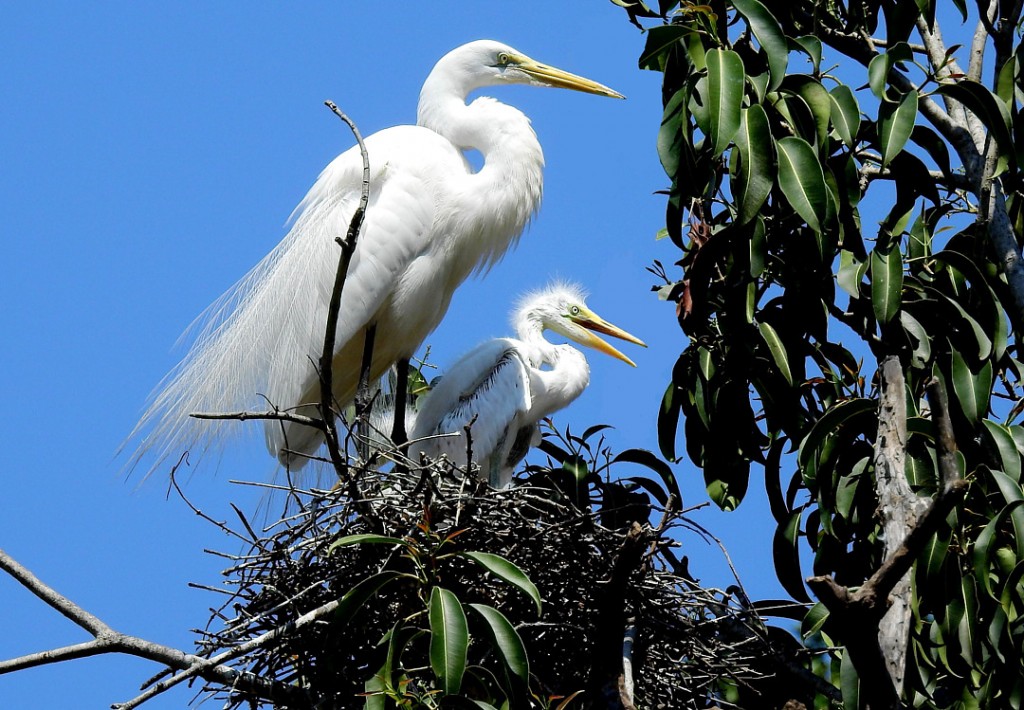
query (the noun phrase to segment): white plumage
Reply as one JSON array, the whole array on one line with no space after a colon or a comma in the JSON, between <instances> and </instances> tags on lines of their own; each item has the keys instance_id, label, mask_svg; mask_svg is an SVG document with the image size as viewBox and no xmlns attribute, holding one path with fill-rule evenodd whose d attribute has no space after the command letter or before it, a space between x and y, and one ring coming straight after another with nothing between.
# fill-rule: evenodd
<instances>
[{"instance_id":1,"label":"white plumage","mask_svg":"<svg viewBox=\"0 0 1024 710\"><path fill-rule=\"evenodd\" d=\"M490 267L512 246L540 204L544 155L527 118L516 109L484 96L466 105L467 94L484 86L511 83L564 87L609 96L621 96L605 86L543 65L498 42L481 40L457 48L438 61L421 89L417 126L399 126L378 132L365 140L371 169L369 206L343 294L334 355L334 398L342 406L354 399L367 327L376 326L371 374L374 380L399 359L409 358L443 318L455 288L474 271ZM339 254L335 238L344 237L359 199L363 165L355 146L330 163L294 212L291 229L279 245L203 314L204 325L189 353L158 387L132 436L149 427L134 459L154 450L158 461L189 448L198 454L221 441L238 423L195 420L189 414L203 412L263 411L271 407L318 417L319 383L315 367L321 350L327 309ZM265 427L268 450L294 469L302 466L323 440L317 429L270 420ZM463 154L473 148L483 155L483 166L475 172Z\"/></svg>"},{"instance_id":2,"label":"white plumage","mask_svg":"<svg viewBox=\"0 0 1024 710\"><path fill-rule=\"evenodd\" d=\"M589 384L589 367L584 354L569 344L552 344L542 335L549 329L581 344L595 348L633 365L632 361L592 332L602 332L643 346L642 341L600 318L586 306L584 295L579 286L558 283L524 298L513 315L513 325L518 338L496 338L474 348L449 368L438 384L419 402L411 436L410 455L415 462L421 453L435 459L443 453L459 465L465 465L470 443L473 457L493 487L509 486L515 466L538 440L537 422L573 402ZM468 425L471 440L464 434Z\"/></svg>"}]
</instances>

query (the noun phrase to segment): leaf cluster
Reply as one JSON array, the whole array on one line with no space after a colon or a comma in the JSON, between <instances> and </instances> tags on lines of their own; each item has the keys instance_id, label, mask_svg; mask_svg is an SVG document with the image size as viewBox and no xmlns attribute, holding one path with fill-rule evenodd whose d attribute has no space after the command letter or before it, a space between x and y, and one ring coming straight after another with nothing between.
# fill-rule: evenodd
<instances>
[{"instance_id":1,"label":"leaf cluster","mask_svg":"<svg viewBox=\"0 0 1024 710\"><path fill-rule=\"evenodd\" d=\"M960 71L951 47L943 53L932 27L961 20L928 1L830 3L733 0L727 3L628 3L631 20L662 18L646 27L639 67L663 73L663 113L656 146L668 179L665 233L679 249L679 279L656 262L659 296L674 303L685 342L662 400L658 426L662 455L677 461L681 433L687 458L701 468L710 498L727 511L740 506L754 466L761 468L776 525L772 551L779 580L795 600L809 601L801 561L811 557L813 572L856 587L878 567L884 554L875 464L879 398L874 362L896 356L904 369L907 409L906 478L918 495L932 495L938 488L935 436L924 397L928 382L937 377L954 396L953 422L961 471L972 483L966 501L930 545L914 572L914 619L905 698L948 708L959 702L1019 706L1024 700L1024 667L1011 650L1024 646L1024 627L1017 622L1024 607L1024 528L1019 506L1024 429L1015 423L1024 402L1017 299L990 241L990 222L1003 209L1019 240L1023 230L1020 161L1024 87L1016 28L1021 7L1000 2L998 19L981 21L978 40L995 48L992 84L985 86L978 69ZM820 604L802 621L807 644L842 645ZM843 674L839 651L827 673L838 685ZM855 704L856 676L847 674L846 700ZM969 8L955 2L965 21Z\"/></svg>"}]
</instances>

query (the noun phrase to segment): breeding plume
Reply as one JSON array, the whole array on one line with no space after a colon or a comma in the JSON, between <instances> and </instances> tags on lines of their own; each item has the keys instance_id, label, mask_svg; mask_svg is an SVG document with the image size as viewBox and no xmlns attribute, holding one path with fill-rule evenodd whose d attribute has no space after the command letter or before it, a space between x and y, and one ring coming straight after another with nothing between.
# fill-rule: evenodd
<instances>
[{"instance_id":1,"label":"breeding plume","mask_svg":"<svg viewBox=\"0 0 1024 710\"><path fill-rule=\"evenodd\" d=\"M543 335L548 329L580 344L591 347L633 365L630 359L596 335L595 331L644 346L641 340L602 319L587 307L582 290L574 285L556 284L523 299L512 317L517 338L498 338L485 342L466 354L447 371L436 386L419 402L411 435L410 455L415 462L422 452L435 459L443 453L462 466L467 460L465 429L469 425L473 457L494 488L509 486L515 466L538 441L537 422L572 403L589 384L589 367L584 353L568 344L552 344Z\"/></svg>"},{"instance_id":2,"label":"breeding plume","mask_svg":"<svg viewBox=\"0 0 1024 710\"><path fill-rule=\"evenodd\" d=\"M541 202L543 153L526 115L487 96L465 103L469 93L482 87L507 84L559 87L612 97L622 96L606 86L539 63L505 44L484 40L469 43L446 54L430 72L420 93L417 125L385 129L365 139L371 170L368 210L342 296L333 363L334 398L341 407L355 398L366 332L375 331L370 378L376 379L397 361L408 359L443 318L455 288L472 273L493 265L514 244ZM189 353L158 388L134 433L150 428L135 456L155 451L158 461L189 448L197 454L220 442L238 422L199 421L188 416L193 412L263 411L271 407L319 417L319 380L314 364L318 361L338 256L337 237L344 237L360 196L363 167L359 149L354 147L330 162L295 211L290 231L276 248L205 312L203 327ZM265 429L268 449L284 463L298 469L323 440L318 430L270 420ZM483 156L483 166L475 171L463 154L473 148Z\"/></svg>"}]
</instances>

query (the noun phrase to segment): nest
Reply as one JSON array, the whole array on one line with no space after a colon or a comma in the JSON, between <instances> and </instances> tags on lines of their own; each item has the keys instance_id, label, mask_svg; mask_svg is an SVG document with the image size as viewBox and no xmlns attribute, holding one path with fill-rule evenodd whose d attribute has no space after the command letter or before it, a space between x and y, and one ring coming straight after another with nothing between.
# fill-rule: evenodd
<instances>
[{"instance_id":1,"label":"nest","mask_svg":"<svg viewBox=\"0 0 1024 710\"><path fill-rule=\"evenodd\" d=\"M250 547L224 573L230 598L210 620L198 644L202 656L216 656L264 685L206 686L202 692L229 707L364 708L366 685L387 658L387 636L399 619L426 629L424 588L403 578L380 588L355 609L339 603L357 584L385 570L428 575L431 583L453 592L463 605L486 604L499 610L516 628L529 654L529 696L512 707L556 707L568 697L567 707L705 708L720 704L729 689L750 688L769 675L763 659L774 655L760 618L725 592L700 587L672 551L686 518L651 504L645 495L624 498L614 484L598 484L589 505L578 507L554 485L530 484L494 491L442 463L408 474L368 471L346 493L287 489L287 514L259 534L245 522ZM469 671L460 693L475 700L493 697L487 678L502 678L502 661L470 623ZM467 551L499 554L525 571L544 600L540 616L530 596L455 553ZM402 660L409 694L438 692L426 653L411 645ZM404 538L412 546L437 552L417 561L402 544L353 544L331 550L336 540L360 533ZM432 569L416 571L426 558Z\"/></svg>"}]
</instances>

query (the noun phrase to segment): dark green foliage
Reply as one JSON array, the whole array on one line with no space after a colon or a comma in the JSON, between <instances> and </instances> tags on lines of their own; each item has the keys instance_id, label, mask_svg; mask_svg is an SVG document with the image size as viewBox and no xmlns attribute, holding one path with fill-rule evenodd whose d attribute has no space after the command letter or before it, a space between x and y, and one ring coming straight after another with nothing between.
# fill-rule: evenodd
<instances>
[{"instance_id":1,"label":"dark green foliage","mask_svg":"<svg viewBox=\"0 0 1024 710\"><path fill-rule=\"evenodd\" d=\"M803 580L809 573L833 575L841 585L860 585L883 561L874 464L878 398L875 362L894 354L903 365L908 409L907 479L922 496L937 491L935 431L923 400L928 381L939 377L950 394L960 466L971 484L967 497L919 560L913 574L915 618L904 696L908 702L941 707L1020 707L1024 700L1024 624L1024 507L1020 507L1024 428L1015 423L1024 405L1013 293L979 215L995 179L1019 242L1024 229L1021 164L1024 82L1017 25L1021 10L1004 3L986 38L994 69L992 81L956 72L945 58L923 55L920 24L960 25L968 4L914 0L838 3L762 0L700 3L680 2L632 6L632 19L649 18L639 67L663 73L663 114L656 147L668 177L667 232L679 250L679 277L657 264L658 291L677 302L683 347L664 396L658 426L662 454L674 461L684 452L702 470L710 498L728 511L741 505L751 474L762 468L776 528L773 547L779 580L794 599L808 599ZM857 674L840 651L825 674L842 689L846 707L857 707ZM804 620L805 642L842 645L821 606L815 606ZM801 569L801 550L813 552L813 570ZM988 173L983 169L985 145L995 146ZM990 142L972 143L971 125ZM955 127L934 117L949 109ZM884 41L866 42L884 28Z\"/></svg>"}]
</instances>

